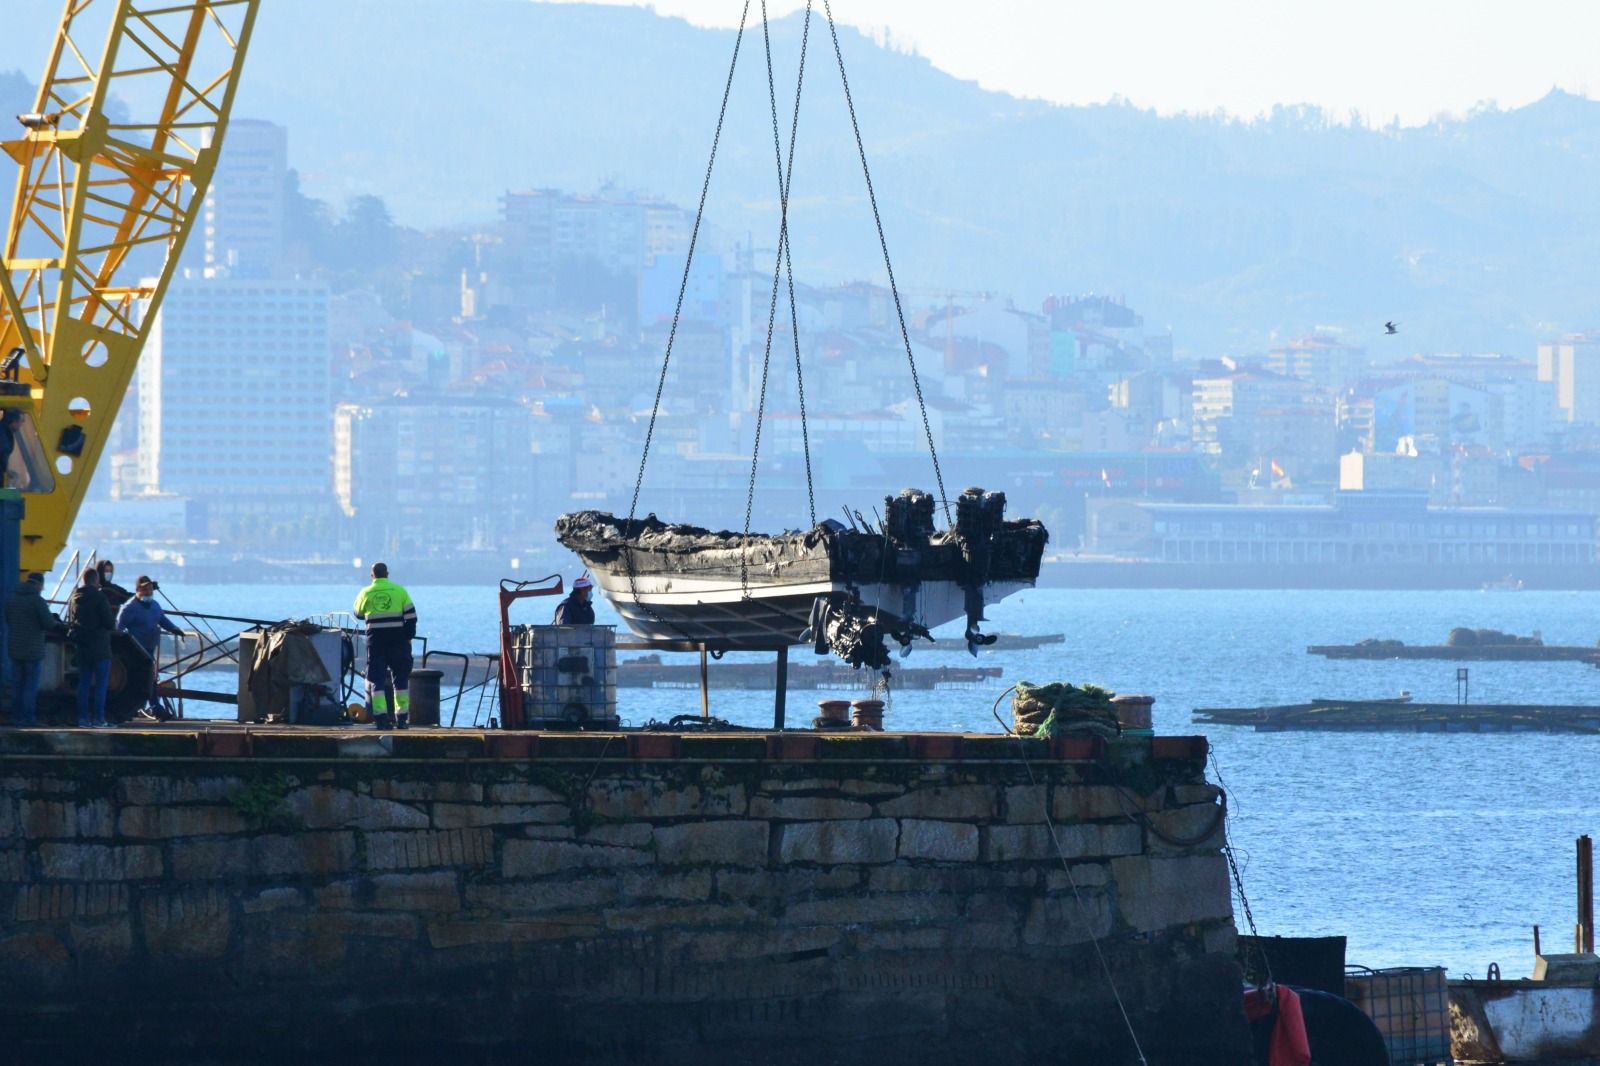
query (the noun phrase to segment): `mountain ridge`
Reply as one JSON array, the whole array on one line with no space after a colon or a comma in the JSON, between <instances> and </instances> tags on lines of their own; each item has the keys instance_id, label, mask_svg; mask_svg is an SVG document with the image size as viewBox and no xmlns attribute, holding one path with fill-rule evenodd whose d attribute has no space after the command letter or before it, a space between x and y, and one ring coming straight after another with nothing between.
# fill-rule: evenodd
<instances>
[{"instance_id":1,"label":"mountain ridge","mask_svg":"<svg viewBox=\"0 0 1600 1066\"><path fill-rule=\"evenodd\" d=\"M1593 234L1600 221L1600 104L1558 90L1520 109L1482 109L1422 126L1377 128L1339 123L1314 108L1284 107L1259 120L1159 114L1118 102L1074 108L992 92L842 26L839 33L899 282L912 291L999 290L1032 307L1046 293L1122 292L1156 330L1172 324L1179 349L1199 356L1251 350L1326 322L1379 353L1426 349L1530 351L1536 337L1597 324L1593 295L1600 286ZM408 225L487 222L505 190L547 187L591 192L607 182L695 206L735 35L633 7L462 0L445 7L388 0L277 0L263 8L236 112L289 126L292 158L308 192L334 200L376 191ZM812 22L791 216L796 271L813 282L884 278L825 20ZM776 238L776 178L760 25L747 28L705 215L717 232L770 249ZM772 23L778 106L786 144L801 23L798 13ZM1383 320L1403 322L1402 341L1380 339Z\"/></svg>"}]
</instances>

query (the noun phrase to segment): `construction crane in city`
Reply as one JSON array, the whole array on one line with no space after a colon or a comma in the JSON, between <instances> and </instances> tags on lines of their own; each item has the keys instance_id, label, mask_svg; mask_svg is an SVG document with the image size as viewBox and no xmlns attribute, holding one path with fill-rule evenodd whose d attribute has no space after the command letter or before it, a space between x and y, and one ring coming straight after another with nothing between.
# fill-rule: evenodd
<instances>
[{"instance_id":1,"label":"construction crane in city","mask_svg":"<svg viewBox=\"0 0 1600 1066\"><path fill-rule=\"evenodd\" d=\"M6 487L22 492L21 569L48 571L63 549L185 242L195 227L220 151L260 0L66 0L32 112L17 115L20 137L0 140L0 147L17 168L15 191L0 253L0 469Z\"/></svg>"}]
</instances>

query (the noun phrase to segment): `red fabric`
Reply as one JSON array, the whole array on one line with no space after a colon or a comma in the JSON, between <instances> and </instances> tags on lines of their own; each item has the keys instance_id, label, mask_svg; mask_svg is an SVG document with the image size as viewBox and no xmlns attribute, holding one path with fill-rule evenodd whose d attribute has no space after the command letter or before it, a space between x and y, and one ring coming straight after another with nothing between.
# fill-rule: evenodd
<instances>
[{"instance_id":1,"label":"red fabric","mask_svg":"<svg viewBox=\"0 0 1600 1066\"><path fill-rule=\"evenodd\" d=\"M1310 1066L1311 1054L1299 997L1292 989L1278 984L1275 1002L1270 990L1250 989L1245 992L1244 1002L1245 1011L1248 1021L1255 1022L1276 1013L1269 1051L1269 1066Z\"/></svg>"}]
</instances>

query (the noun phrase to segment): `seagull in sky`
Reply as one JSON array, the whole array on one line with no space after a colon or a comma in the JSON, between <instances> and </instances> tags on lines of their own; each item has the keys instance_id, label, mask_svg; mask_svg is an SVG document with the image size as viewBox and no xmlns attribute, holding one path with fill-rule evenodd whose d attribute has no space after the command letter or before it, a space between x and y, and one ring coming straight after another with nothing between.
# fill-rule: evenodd
<instances>
[{"instance_id":1,"label":"seagull in sky","mask_svg":"<svg viewBox=\"0 0 1600 1066\"><path fill-rule=\"evenodd\" d=\"M1386 335L1394 335L1398 333L1397 323L1388 320L1385 324L1385 331Z\"/></svg>"}]
</instances>

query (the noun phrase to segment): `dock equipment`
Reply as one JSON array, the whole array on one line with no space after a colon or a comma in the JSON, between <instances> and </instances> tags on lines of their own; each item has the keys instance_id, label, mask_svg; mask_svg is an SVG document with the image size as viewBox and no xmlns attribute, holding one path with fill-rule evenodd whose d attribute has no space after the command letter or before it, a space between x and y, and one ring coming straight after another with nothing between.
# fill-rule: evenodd
<instances>
[{"instance_id":1,"label":"dock equipment","mask_svg":"<svg viewBox=\"0 0 1600 1066\"><path fill-rule=\"evenodd\" d=\"M19 116L20 137L0 141L18 174L0 256L0 419L4 485L25 493L20 565L23 570L49 571L64 545L188 236L198 216L221 149L260 0L75 0L66 4L31 113ZM152 279L148 262L130 254L149 246L165 249L165 259ZM13 570L0 577L7 585L17 579Z\"/></svg>"},{"instance_id":2,"label":"dock equipment","mask_svg":"<svg viewBox=\"0 0 1600 1066\"><path fill-rule=\"evenodd\" d=\"M498 601L500 626L499 687L502 724L507 728L520 728L526 725L525 693L516 669L515 641L516 636L510 621L510 606L521 599L562 595L565 590L561 576L557 574L538 579L521 581L502 579L499 586Z\"/></svg>"}]
</instances>

